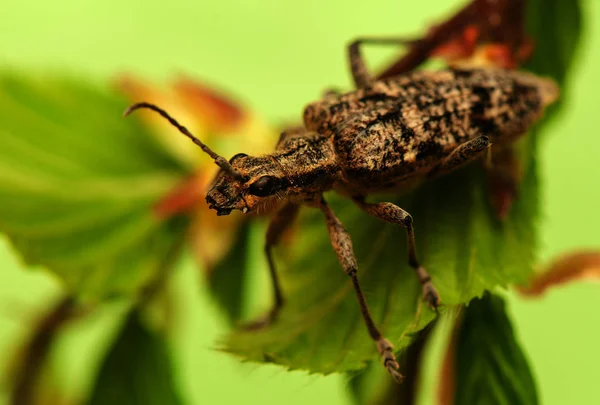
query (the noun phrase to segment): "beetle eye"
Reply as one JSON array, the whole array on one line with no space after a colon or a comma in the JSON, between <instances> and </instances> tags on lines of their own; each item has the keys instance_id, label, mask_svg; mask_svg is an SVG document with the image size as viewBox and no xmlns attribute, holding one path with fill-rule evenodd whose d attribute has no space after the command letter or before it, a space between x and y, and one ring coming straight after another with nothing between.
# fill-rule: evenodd
<instances>
[{"instance_id":1,"label":"beetle eye","mask_svg":"<svg viewBox=\"0 0 600 405\"><path fill-rule=\"evenodd\" d=\"M230 158L229 163L233 163L233 161L239 158L243 157L247 157L248 155L244 153L239 153Z\"/></svg>"},{"instance_id":2,"label":"beetle eye","mask_svg":"<svg viewBox=\"0 0 600 405\"><path fill-rule=\"evenodd\" d=\"M249 190L251 194L256 196L263 197L273 194L276 191L275 188L277 184L277 179L272 176L263 176L257 180L257 181L250 185Z\"/></svg>"}]
</instances>

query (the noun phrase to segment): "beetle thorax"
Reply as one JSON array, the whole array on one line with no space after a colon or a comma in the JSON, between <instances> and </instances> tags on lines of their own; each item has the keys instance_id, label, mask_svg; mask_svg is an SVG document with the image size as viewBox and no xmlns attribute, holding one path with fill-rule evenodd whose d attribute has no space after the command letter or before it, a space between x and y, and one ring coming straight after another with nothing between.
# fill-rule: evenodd
<instances>
[{"instance_id":1,"label":"beetle thorax","mask_svg":"<svg viewBox=\"0 0 600 405\"><path fill-rule=\"evenodd\" d=\"M337 176L339 169L331 139L319 134L306 134L282 140L277 147L277 151L272 156L286 174L291 184L291 193L301 198L308 198L312 194L328 190Z\"/></svg>"}]
</instances>

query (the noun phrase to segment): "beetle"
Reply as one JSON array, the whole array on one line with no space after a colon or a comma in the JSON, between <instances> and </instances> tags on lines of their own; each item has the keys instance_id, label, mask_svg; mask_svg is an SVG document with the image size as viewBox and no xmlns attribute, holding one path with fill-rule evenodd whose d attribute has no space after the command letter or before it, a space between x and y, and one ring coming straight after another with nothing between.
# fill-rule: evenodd
<instances>
[{"instance_id":1,"label":"beetle","mask_svg":"<svg viewBox=\"0 0 600 405\"><path fill-rule=\"evenodd\" d=\"M440 303L440 297L429 275L417 258L412 217L407 211L389 202L368 203L365 197L378 192L401 191L434 177L448 173L465 164L490 155L492 143L496 152L511 147L542 115L545 108L558 98L559 90L554 81L525 72L488 68L453 68L436 71L416 71L380 80L373 79L366 68L360 50L365 42L394 43L402 40L357 39L348 48L351 70L356 89L347 93L327 92L321 100L309 104L304 110L304 126L283 131L274 152L258 157L240 153L227 160L214 152L165 111L153 104L145 102L134 104L126 110L125 115L142 108L153 110L165 118L213 159L221 169L206 196L207 204L220 215L227 215L233 210L241 210L244 214L275 211L267 230L265 247L274 293L274 306L266 316L248 327L258 328L276 320L284 301L271 251L297 215L300 205L316 207L324 214L332 246L344 271L351 279L365 324L389 373L399 382L402 378L391 344L380 332L371 316L357 276L357 264L350 236L323 196L324 191L334 190L347 197L368 214L405 228L408 242L408 262L415 271L427 303L436 310ZM486 169L492 173L495 169L488 158Z\"/></svg>"}]
</instances>

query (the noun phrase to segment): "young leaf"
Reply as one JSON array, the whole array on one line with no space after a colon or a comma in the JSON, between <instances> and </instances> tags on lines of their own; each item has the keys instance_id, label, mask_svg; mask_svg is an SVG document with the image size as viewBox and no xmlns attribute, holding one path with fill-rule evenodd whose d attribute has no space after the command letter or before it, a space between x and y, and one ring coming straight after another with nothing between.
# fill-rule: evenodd
<instances>
[{"instance_id":1,"label":"young leaf","mask_svg":"<svg viewBox=\"0 0 600 405\"><path fill-rule=\"evenodd\" d=\"M534 129L521 145L525 174L518 197L507 219L501 223L494 219L484 196L486 185L474 165L423 187L411 195L397 201L413 215L416 227L417 247L423 263L429 270L446 306L466 303L486 290L509 284L521 284L528 279L535 261L536 241L535 228L538 212L536 168L535 159L536 138ZM341 271L330 248L322 218L314 212L305 217L304 232L293 248L295 261L282 272L287 304L278 323L260 332L232 334L224 342L225 349L248 360L274 362L293 369L297 368L326 373L363 368L366 361L378 357L363 325L350 283ZM349 204L338 200L334 207L352 236L360 268L359 276L373 315L385 335L400 349L408 345L410 334L422 329L434 316L421 302L419 285L406 262L405 238L402 231L368 217ZM539 74L551 74L562 85L579 37L580 15L578 3L565 0L551 1L567 15L568 22L563 25L561 14L540 0L533 0L528 3L528 30L537 44L536 56L528 67ZM553 53L556 46L560 46L560 61Z\"/></svg>"},{"instance_id":2,"label":"young leaf","mask_svg":"<svg viewBox=\"0 0 600 405\"><path fill-rule=\"evenodd\" d=\"M140 314L134 311L128 318L118 338L103 363L90 398L89 405L102 405L106 404L125 405L174 405L183 403L174 381L172 370L172 364L168 349L163 339L145 327L140 319Z\"/></svg>"},{"instance_id":3,"label":"young leaf","mask_svg":"<svg viewBox=\"0 0 600 405\"><path fill-rule=\"evenodd\" d=\"M526 64L527 68L540 74L550 76L560 84L564 84L569 69L572 64L581 34L582 19L580 0L528 0L526 13L527 19L527 32L534 38L535 50L531 60ZM564 101L564 91L557 103Z\"/></svg>"},{"instance_id":4,"label":"young leaf","mask_svg":"<svg viewBox=\"0 0 600 405\"><path fill-rule=\"evenodd\" d=\"M534 405L538 403L535 382L524 355L514 335L510 321L506 315L504 302L500 297L487 294L481 299L473 301L466 309L457 333L454 355L454 399L453 404L493 404Z\"/></svg>"},{"instance_id":5,"label":"young leaf","mask_svg":"<svg viewBox=\"0 0 600 405\"><path fill-rule=\"evenodd\" d=\"M0 229L7 234L15 247L23 256L27 264L45 266L62 278L70 291L81 297L98 298L116 294L131 294L152 278L167 254L181 236L185 222L178 218L162 220L152 212L154 204L183 178L184 170L168 156L135 119L124 120L120 114L128 103L121 97L80 82L52 78L30 79L5 72L0 78Z\"/></svg>"}]
</instances>

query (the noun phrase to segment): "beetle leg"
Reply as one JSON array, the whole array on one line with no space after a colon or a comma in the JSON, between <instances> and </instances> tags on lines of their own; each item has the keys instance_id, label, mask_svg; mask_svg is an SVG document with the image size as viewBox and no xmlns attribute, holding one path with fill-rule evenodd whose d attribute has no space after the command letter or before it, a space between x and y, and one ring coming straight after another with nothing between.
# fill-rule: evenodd
<instances>
[{"instance_id":1,"label":"beetle leg","mask_svg":"<svg viewBox=\"0 0 600 405\"><path fill-rule=\"evenodd\" d=\"M286 141L290 139L300 137L306 134L307 130L303 127L300 126L296 127L292 127L285 130L281 133L276 146L276 150L277 150L284 146Z\"/></svg>"},{"instance_id":2,"label":"beetle leg","mask_svg":"<svg viewBox=\"0 0 600 405\"><path fill-rule=\"evenodd\" d=\"M491 143L488 137L484 136L480 136L470 140L460 145L435 168L428 176L432 177L448 173L463 165L468 163L480 157L483 152L491 153L490 149Z\"/></svg>"},{"instance_id":3,"label":"beetle leg","mask_svg":"<svg viewBox=\"0 0 600 405\"><path fill-rule=\"evenodd\" d=\"M515 62L520 62L528 58L528 50L531 46L530 41L525 34L524 26L525 0L498 1L484 0L471 0L467 5L445 21L432 27L420 41L412 46L401 58L379 75L379 79L391 77L414 70L427 60L436 49L461 35L467 28L476 27L479 33L476 44L488 42L506 44L511 52L510 55ZM503 23L495 24L499 20Z\"/></svg>"},{"instance_id":4,"label":"beetle leg","mask_svg":"<svg viewBox=\"0 0 600 405\"><path fill-rule=\"evenodd\" d=\"M408 257L410 266L414 269L422 288L423 296L429 305L436 310L440 303L440 299L439 294L434 286L428 273L420 264L417 258L413 222L412 216L407 212L393 203L386 202L378 203L366 203L362 197L356 197L352 199L359 207L368 213L384 221L402 226L406 229L408 246Z\"/></svg>"},{"instance_id":5,"label":"beetle leg","mask_svg":"<svg viewBox=\"0 0 600 405\"><path fill-rule=\"evenodd\" d=\"M361 88L366 86L373 81L373 77L369 73L360 50L362 44L376 44L411 45L418 41L392 37L370 38L361 38L357 39L350 44L348 48L348 53L352 75L357 88Z\"/></svg>"},{"instance_id":6,"label":"beetle leg","mask_svg":"<svg viewBox=\"0 0 600 405\"><path fill-rule=\"evenodd\" d=\"M490 202L494 209L496 216L500 219L504 219L508 213L512 204L518 193L518 188L522 175L522 170L521 163L513 147L508 146L494 150L490 157L490 163L485 165L488 179L489 195Z\"/></svg>"},{"instance_id":7,"label":"beetle leg","mask_svg":"<svg viewBox=\"0 0 600 405\"><path fill-rule=\"evenodd\" d=\"M326 88L324 92L323 90L322 97L323 99L336 98L341 94L341 91L339 89L335 88Z\"/></svg>"},{"instance_id":8,"label":"beetle leg","mask_svg":"<svg viewBox=\"0 0 600 405\"><path fill-rule=\"evenodd\" d=\"M284 300L272 253L272 249L279 241L282 235L289 227L297 215L299 209L299 205L288 203L279 210L272 218L269 224L266 235L265 252L268 261L270 276L273 285L274 301L273 307L265 316L258 320L250 323L243 326L243 328L248 330L257 329L268 325L276 319L284 303Z\"/></svg>"},{"instance_id":9,"label":"beetle leg","mask_svg":"<svg viewBox=\"0 0 600 405\"><path fill-rule=\"evenodd\" d=\"M372 339L376 342L377 348L388 371L397 382L401 382L403 376L398 372L399 365L393 352L393 346L388 340L384 338L371 317L366 300L359 283L357 275L357 262L354 253L352 243L350 236L325 200L322 197L316 204L324 213L332 246L345 273L351 278L365 324Z\"/></svg>"},{"instance_id":10,"label":"beetle leg","mask_svg":"<svg viewBox=\"0 0 600 405\"><path fill-rule=\"evenodd\" d=\"M522 174L519 160L512 145L495 148L492 152L490 140L485 136L479 136L459 146L430 173L428 177L434 177L448 173L459 167L476 159L484 153L483 159L483 166L487 173L489 189L489 198L495 213L499 219L504 219L517 195L518 187Z\"/></svg>"},{"instance_id":11,"label":"beetle leg","mask_svg":"<svg viewBox=\"0 0 600 405\"><path fill-rule=\"evenodd\" d=\"M500 220L505 218L516 196L521 176L521 165L513 147L509 146L495 147L492 151L491 144L486 136L479 136L459 146L434 169L428 176L433 177L451 172L457 168L478 158L483 154L483 166L487 173L489 189L489 199L496 215Z\"/></svg>"}]
</instances>

